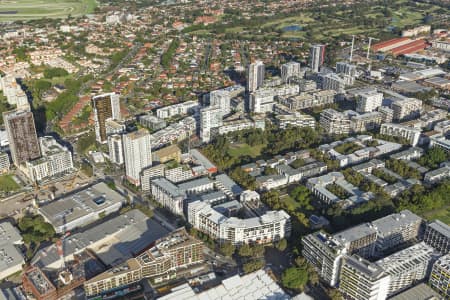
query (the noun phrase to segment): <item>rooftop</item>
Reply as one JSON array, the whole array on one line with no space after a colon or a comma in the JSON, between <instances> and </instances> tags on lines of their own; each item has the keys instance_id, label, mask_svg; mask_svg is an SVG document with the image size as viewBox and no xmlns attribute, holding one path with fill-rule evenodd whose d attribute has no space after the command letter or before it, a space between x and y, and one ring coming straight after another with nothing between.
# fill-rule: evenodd
<instances>
[{"instance_id":1,"label":"rooftop","mask_svg":"<svg viewBox=\"0 0 450 300\"><path fill-rule=\"evenodd\" d=\"M394 231L396 231L400 228L405 228L403 227L409 226L416 223L420 223L422 220L420 217L408 210L404 210L399 213L395 213L376 220L371 223L376 229L379 235L385 236L390 234Z\"/></svg>"},{"instance_id":2,"label":"rooftop","mask_svg":"<svg viewBox=\"0 0 450 300\"><path fill-rule=\"evenodd\" d=\"M368 223L364 223L353 227L335 234L333 236L336 240L342 244L346 244L360 239L373 234L376 234L376 231L374 227Z\"/></svg>"},{"instance_id":3,"label":"rooftop","mask_svg":"<svg viewBox=\"0 0 450 300\"><path fill-rule=\"evenodd\" d=\"M381 279L383 277L388 276L386 275L381 267L362 258L356 255L352 255L354 256L346 257L345 259L345 263L344 263L346 266L356 270L358 272L373 280Z\"/></svg>"},{"instance_id":4,"label":"rooftop","mask_svg":"<svg viewBox=\"0 0 450 300\"><path fill-rule=\"evenodd\" d=\"M449 238L450 238L450 226L444 223L439 220L436 220L427 225L436 231Z\"/></svg>"},{"instance_id":5,"label":"rooftop","mask_svg":"<svg viewBox=\"0 0 450 300\"><path fill-rule=\"evenodd\" d=\"M65 196L39 208L39 213L43 215L55 228L94 213L99 213L103 211L107 208L113 205L121 202L125 202L125 198L115 191L109 188L104 181Z\"/></svg>"},{"instance_id":6,"label":"rooftop","mask_svg":"<svg viewBox=\"0 0 450 300\"><path fill-rule=\"evenodd\" d=\"M436 300L440 299L440 295L436 292L430 287L424 283L421 283L389 299L392 300L425 300L423 299L432 300Z\"/></svg>"},{"instance_id":7,"label":"rooftop","mask_svg":"<svg viewBox=\"0 0 450 300\"><path fill-rule=\"evenodd\" d=\"M168 231L157 222L152 219L147 218L143 213L138 210L132 210L124 214L116 217L89 229L85 231L71 235L64 240L64 252L66 256L80 252L85 248L90 247L97 242L104 241L97 254L104 263L111 264L115 264L133 256L144 249L155 240L165 235ZM32 260L30 264L45 268L60 260L60 258L57 252L56 245L53 244L39 251Z\"/></svg>"},{"instance_id":8,"label":"rooftop","mask_svg":"<svg viewBox=\"0 0 450 300\"><path fill-rule=\"evenodd\" d=\"M179 300L190 299L195 300L224 299L235 300L246 299L250 300L255 299L260 299L283 300L291 299L266 272L262 270L258 270L258 271L242 276L237 275L223 280L220 285L197 294L193 290L188 284L185 284L172 289L171 293L160 298L162 300Z\"/></svg>"}]
</instances>

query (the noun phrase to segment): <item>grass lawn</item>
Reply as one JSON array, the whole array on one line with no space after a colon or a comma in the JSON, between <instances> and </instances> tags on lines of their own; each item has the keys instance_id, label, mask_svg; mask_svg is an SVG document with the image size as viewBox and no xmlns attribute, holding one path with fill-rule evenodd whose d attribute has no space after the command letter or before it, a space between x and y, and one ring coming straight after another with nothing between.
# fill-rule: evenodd
<instances>
[{"instance_id":1,"label":"grass lawn","mask_svg":"<svg viewBox=\"0 0 450 300\"><path fill-rule=\"evenodd\" d=\"M279 29L284 28L284 27L292 25L301 25L299 26L305 25L305 24L314 22L315 20L309 16L305 14L300 14L300 15L292 17L283 18L265 23L262 27L266 27L274 25L276 25L278 30Z\"/></svg>"},{"instance_id":2,"label":"grass lawn","mask_svg":"<svg viewBox=\"0 0 450 300\"><path fill-rule=\"evenodd\" d=\"M80 16L85 14L92 13L97 5L96 0L51 0L53 1L45 0L21 0L11 1L7 0L5 1L1 1L0 10L0 21L7 21L24 20L39 19L43 17L50 18L61 18L69 16L67 15L76 16Z\"/></svg>"},{"instance_id":3,"label":"grass lawn","mask_svg":"<svg viewBox=\"0 0 450 300\"><path fill-rule=\"evenodd\" d=\"M233 157L239 157L247 155L253 158L257 157L261 154L261 150L266 146L265 144L254 146L252 147L247 144L243 143L245 144L233 144L231 145L228 153Z\"/></svg>"},{"instance_id":4,"label":"grass lawn","mask_svg":"<svg viewBox=\"0 0 450 300\"><path fill-rule=\"evenodd\" d=\"M286 194L280 197L281 202L283 202L285 206L289 208L293 211L298 209L300 206L298 202L293 199L293 198Z\"/></svg>"},{"instance_id":5,"label":"grass lawn","mask_svg":"<svg viewBox=\"0 0 450 300\"><path fill-rule=\"evenodd\" d=\"M0 190L6 192L14 191L19 189L20 187L15 181L12 176L13 175L2 175L4 176L0 176Z\"/></svg>"},{"instance_id":6,"label":"grass lawn","mask_svg":"<svg viewBox=\"0 0 450 300\"><path fill-rule=\"evenodd\" d=\"M450 225L450 205L447 206L436 210L435 210L427 212L422 214L424 218L425 218L431 221L438 219L448 225Z\"/></svg>"}]
</instances>

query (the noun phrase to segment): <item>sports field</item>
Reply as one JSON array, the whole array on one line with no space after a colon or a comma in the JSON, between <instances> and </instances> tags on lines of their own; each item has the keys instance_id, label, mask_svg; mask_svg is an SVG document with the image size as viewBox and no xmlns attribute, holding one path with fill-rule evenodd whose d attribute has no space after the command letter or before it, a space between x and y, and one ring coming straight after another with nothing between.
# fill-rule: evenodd
<instances>
[{"instance_id":1,"label":"sports field","mask_svg":"<svg viewBox=\"0 0 450 300\"><path fill-rule=\"evenodd\" d=\"M0 22L4 21L27 20L43 18L63 18L69 15L74 16L78 16L94 12L96 5L96 0L0 0Z\"/></svg>"}]
</instances>

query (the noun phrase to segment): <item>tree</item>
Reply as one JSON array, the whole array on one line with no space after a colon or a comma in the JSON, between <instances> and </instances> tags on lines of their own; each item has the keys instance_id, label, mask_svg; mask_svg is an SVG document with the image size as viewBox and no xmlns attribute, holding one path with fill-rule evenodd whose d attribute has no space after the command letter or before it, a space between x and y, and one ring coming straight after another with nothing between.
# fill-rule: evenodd
<instances>
[{"instance_id":1,"label":"tree","mask_svg":"<svg viewBox=\"0 0 450 300\"><path fill-rule=\"evenodd\" d=\"M303 268L297 267L290 267L283 272L281 280L282 285L286 288L301 291L304 287L308 281L308 272L307 268L301 267Z\"/></svg>"},{"instance_id":2,"label":"tree","mask_svg":"<svg viewBox=\"0 0 450 300\"><path fill-rule=\"evenodd\" d=\"M280 240L277 244L277 249L281 251L284 251L287 247L287 240L283 238L283 239Z\"/></svg>"},{"instance_id":3,"label":"tree","mask_svg":"<svg viewBox=\"0 0 450 300\"><path fill-rule=\"evenodd\" d=\"M65 69L61 68L57 67L59 68L49 68L44 70L44 77L48 79L51 79L55 77L61 77L66 76L69 74Z\"/></svg>"},{"instance_id":4,"label":"tree","mask_svg":"<svg viewBox=\"0 0 450 300\"><path fill-rule=\"evenodd\" d=\"M262 201L272 209L275 210L277 210L281 208L280 197L279 192L275 190L271 190L262 194Z\"/></svg>"},{"instance_id":5,"label":"tree","mask_svg":"<svg viewBox=\"0 0 450 300\"><path fill-rule=\"evenodd\" d=\"M243 244L239 249L239 251L238 252L241 257L247 257L252 256L253 252L249 244Z\"/></svg>"},{"instance_id":6,"label":"tree","mask_svg":"<svg viewBox=\"0 0 450 300\"><path fill-rule=\"evenodd\" d=\"M264 260L262 259L255 259L248 262L243 265L243 270L246 274L249 273L253 272L262 268L265 264Z\"/></svg>"},{"instance_id":7,"label":"tree","mask_svg":"<svg viewBox=\"0 0 450 300\"><path fill-rule=\"evenodd\" d=\"M227 243L224 243L220 246L219 251L224 255L228 257L230 257L232 256L236 249L234 245L229 242L225 242Z\"/></svg>"}]
</instances>

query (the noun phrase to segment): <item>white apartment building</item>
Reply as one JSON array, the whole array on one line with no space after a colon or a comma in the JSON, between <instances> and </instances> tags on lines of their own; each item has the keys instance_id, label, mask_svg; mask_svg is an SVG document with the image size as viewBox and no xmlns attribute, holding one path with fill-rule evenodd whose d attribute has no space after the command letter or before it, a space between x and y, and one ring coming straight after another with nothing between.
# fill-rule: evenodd
<instances>
[{"instance_id":1,"label":"white apartment building","mask_svg":"<svg viewBox=\"0 0 450 300\"><path fill-rule=\"evenodd\" d=\"M337 111L333 109L324 109L320 115L320 119L319 121L320 125L324 128L327 133L332 134L350 134L351 123L350 119L343 113Z\"/></svg>"},{"instance_id":2,"label":"white apartment building","mask_svg":"<svg viewBox=\"0 0 450 300\"><path fill-rule=\"evenodd\" d=\"M10 163L9 156L8 154L4 152L0 152L0 174L3 173L8 172L10 167Z\"/></svg>"},{"instance_id":3,"label":"white apartment building","mask_svg":"<svg viewBox=\"0 0 450 300\"><path fill-rule=\"evenodd\" d=\"M156 178L160 178L165 176L165 168L166 168L164 164L161 164L154 166L144 169L141 174L141 188L143 192L149 192L151 189L151 184L152 180Z\"/></svg>"},{"instance_id":4,"label":"white apartment building","mask_svg":"<svg viewBox=\"0 0 450 300\"><path fill-rule=\"evenodd\" d=\"M242 219L234 217L228 218L212 208L209 204L200 201L196 201L188 204L188 222L195 228L210 235L212 238L217 239L221 242L230 242L233 244L256 243L263 244L273 242L290 236L291 230L290 216L284 210L276 211L269 211L265 214L261 216L247 219Z\"/></svg>"},{"instance_id":5,"label":"white apartment building","mask_svg":"<svg viewBox=\"0 0 450 300\"><path fill-rule=\"evenodd\" d=\"M300 63L291 61L291 62L286 63L281 66L281 77L283 82L286 83L287 83L290 78L295 77L303 77L301 73L301 67Z\"/></svg>"},{"instance_id":6,"label":"white apartment building","mask_svg":"<svg viewBox=\"0 0 450 300\"><path fill-rule=\"evenodd\" d=\"M250 93L255 91L262 86L263 86L265 73L265 67L263 62L261 61L256 61L256 62L249 64L247 71L247 91Z\"/></svg>"},{"instance_id":7,"label":"white apartment building","mask_svg":"<svg viewBox=\"0 0 450 300\"><path fill-rule=\"evenodd\" d=\"M152 149L162 148L165 145L170 144L174 141L180 141L190 136L195 133L196 127L196 119L190 116L183 119L176 123L173 123L166 127L152 134L151 137Z\"/></svg>"},{"instance_id":8,"label":"white apartment building","mask_svg":"<svg viewBox=\"0 0 450 300\"><path fill-rule=\"evenodd\" d=\"M280 114L275 117L277 123L279 127L284 129L288 127L288 126L303 127L309 127L314 129L315 127L315 121L314 117L310 116L311 115L302 114L298 112L295 112L291 114Z\"/></svg>"},{"instance_id":9,"label":"white apartment building","mask_svg":"<svg viewBox=\"0 0 450 300\"><path fill-rule=\"evenodd\" d=\"M354 255L354 256L344 258L340 276L340 280L339 289L342 293L345 299L364 300L383 300L387 299L390 280L390 275L384 272L382 268L377 265L366 260L358 256Z\"/></svg>"},{"instance_id":10,"label":"white apartment building","mask_svg":"<svg viewBox=\"0 0 450 300\"><path fill-rule=\"evenodd\" d=\"M122 135L117 134L113 134L113 135L108 136L108 140L109 158L110 161L115 164L122 165L124 162L124 153L123 148Z\"/></svg>"},{"instance_id":11,"label":"white apartment building","mask_svg":"<svg viewBox=\"0 0 450 300\"><path fill-rule=\"evenodd\" d=\"M183 207L186 196L185 192L169 181L164 178L157 178L151 181L151 193L155 200L173 213L177 215L183 215Z\"/></svg>"},{"instance_id":12,"label":"white apartment building","mask_svg":"<svg viewBox=\"0 0 450 300\"><path fill-rule=\"evenodd\" d=\"M392 214L376 220L371 223L377 231L377 236L376 251L380 254L409 241L413 241L417 239L419 235L420 226L423 220L420 217L408 210L402 210L401 212Z\"/></svg>"},{"instance_id":13,"label":"white apartment building","mask_svg":"<svg viewBox=\"0 0 450 300\"><path fill-rule=\"evenodd\" d=\"M5 77L0 76L0 90L2 90L5 97L6 97L8 104L15 105L17 109L29 110L30 108L27 95L22 89L20 85L17 82L15 76L3 76Z\"/></svg>"},{"instance_id":14,"label":"white apartment building","mask_svg":"<svg viewBox=\"0 0 450 300\"><path fill-rule=\"evenodd\" d=\"M385 123L381 125L380 133L385 135L392 136L401 137L407 139L412 146L416 146L418 144L421 133L421 131L422 130L411 127L406 126L399 124L389 123Z\"/></svg>"},{"instance_id":15,"label":"white apartment building","mask_svg":"<svg viewBox=\"0 0 450 300\"><path fill-rule=\"evenodd\" d=\"M393 120L400 121L414 119L419 117L422 109L422 101L418 99L412 98L407 98L403 99L394 101L391 105L391 109L393 110Z\"/></svg>"},{"instance_id":16,"label":"white apartment building","mask_svg":"<svg viewBox=\"0 0 450 300\"><path fill-rule=\"evenodd\" d=\"M216 90L209 93L210 106L215 106L219 107L222 111L222 116L224 116L230 113L231 111L231 104L230 106L231 98L230 93L228 90L222 89L220 90Z\"/></svg>"},{"instance_id":17,"label":"white apartment building","mask_svg":"<svg viewBox=\"0 0 450 300\"><path fill-rule=\"evenodd\" d=\"M309 263L313 265L318 272L319 276L332 287L335 287L339 281L340 272L343 258L347 251L343 245L342 245L331 236L323 232L315 232L317 233L310 234L302 238L302 254Z\"/></svg>"},{"instance_id":18,"label":"white apartment building","mask_svg":"<svg viewBox=\"0 0 450 300\"><path fill-rule=\"evenodd\" d=\"M210 107L202 108L200 112L200 137L203 143L209 143L212 137L211 130L214 128L220 127L223 123L222 118L223 116L221 107L212 106Z\"/></svg>"},{"instance_id":19,"label":"white apartment building","mask_svg":"<svg viewBox=\"0 0 450 300\"><path fill-rule=\"evenodd\" d=\"M376 110L379 112L383 115L383 123L392 123L393 119L394 111L390 108L386 106L381 106Z\"/></svg>"},{"instance_id":20,"label":"white apartment building","mask_svg":"<svg viewBox=\"0 0 450 300\"><path fill-rule=\"evenodd\" d=\"M126 176L129 181L138 187L140 184L140 178L142 170L151 166L152 164L151 143L151 139L150 135L147 130L143 129L138 130L138 131L123 135L123 141L124 157Z\"/></svg>"},{"instance_id":21,"label":"white apartment building","mask_svg":"<svg viewBox=\"0 0 450 300\"><path fill-rule=\"evenodd\" d=\"M229 119L223 120L223 124L219 127L213 129L213 135L216 134L226 134L230 132L240 131L243 130L253 128L258 128L264 130L265 128L265 120L259 116L255 116L251 119L246 117L242 118L234 119Z\"/></svg>"},{"instance_id":22,"label":"white apartment building","mask_svg":"<svg viewBox=\"0 0 450 300\"><path fill-rule=\"evenodd\" d=\"M196 101L187 101L185 102L176 104L164 107L157 109L156 114L157 112L157 117L161 119L165 119L170 118L176 115L187 115L190 111L194 111L195 110L199 107L199 103Z\"/></svg>"},{"instance_id":23,"label":"white apartment building","mask_svg":"<svg viewBox=\"0 0 450 300\"><path fill-rule=\"evenodd\" d=\"M257 113L261 113L272 112L275 102L275 98L285 96L291 95L295 95L299 93L299 85L288 85L286 84L279 87L273 88L263 88L259 89L253 93L250 94L249 99L249 108L251 112Z\"/></svg>"},{"instance_id":24,"label":"white apartment building","mask_svg":"<svg viewBox=\"0 0 450 300\"><path fill-rule=\"evenodd\" d=\"M40 182L54 177L59 175L60 176L70 173L74 170L72 157L72 153L65 147L56 142L55 138L48 136L39 138L39 143L42 155L42 157L37 159L26 162L26 171L29 178L35 182Z\"/></svg>"},{"instance_id":25,"label":"white apartment building","mask_svg":"<svg viewBox=\"0 0 450 300\"><path fill-rule=\"evenodd\" d=\"M111 118L112 119L107 119L105 123L106 131L107 136L115 134L120 134L125 132L126 127L124 123L118 121Z\"/></svg>"},{"instance_id":26,"label":"white apartment building","mask_svg":"<svg viewBox=\"0 0 450 300\"><path fill-rule=\"evenodd\" d=\"M337 92L338 93L344 93L346 84L347 85L349 85L353 84L353 81L349 79L345 80L335 73L328 73L322 77L322 89L327 90L333 90Z\"/></svg>"},{"instance_id":27,"label":"white apartment building","mask_svg":"<svg viewBox=\"0 0 450 300\"><path fill-rule=\"evenodd\" d=\"M363 132L371 130L378 129L381 125L383 121L383 117L382 113L378 112L369 112L360 115L352 116L351 119L351 130L354 132Z\"/></svg>"},{"instance_id":28,"label":"white apartment building","mask_svg":"<svg viewBox=\"0 0 450 300\"><path fill-rule=\"evenodd\" d=\"M375 262L376 264L382 268L384 272L390 275L390 282L388 292L388 297L399 292L426 278L427 272L436 259L440 256L433 247L427 245L423 242L421 242Z\"/></svg>"},{"instance_id":29,"label":"white apartment building","mask_svg":"<svg viewBox=\"0 0 450 300\"><path fill-rule=\"evenodd\" d=\"M353 79L350 79L353 81L357 74L357 70L356 65L351 64L344 62L338 62L336 65L336 73L339 74L344 74L344 75L349 77ZM349 83L347 84L351 85L354 83Z\"/></svg>"},{"instance_id":30,"label":"white apartment building","mask_svg":"<svg viewBox=\"0 0 450 300\"><path fill-rule=\"evenodd\" d=\"M378 107L382 106L383 97L383 93L378 92L376 89L372 89L368 90L365 90L361 92L356 94L357 98L357 102L356 111L360 113L372 112L376 110Z\"/></svg>"},{"instance_id":31,"label":"white apartment building","mask_svg":"<svg viewBox=\"0 0 450 300\"><path fill-rule=\"evenodd\" d=\"M332 90L318 90L310 92L302 93L297 96L292 96L287 98L283 97L279 97L279 102L287 107L292 110L298 110L303 109L330 104L334 103L334 99L336 95L336 91Z\"/></svg>"},{"instance_id":32,"label":"white apartment building","mask_svg":"<svg viewBox=\"0 0 450 300\"><path fill-rule=\"evenodd\" d=\"M174 168L170 169L166 169L164 173L165 178L166 178L171 181L171 182L176 183L189 180L193 178L195 176L193 173L192 169L184 167L185 166L181 166Z\"/></svg>"}]
</instances>

